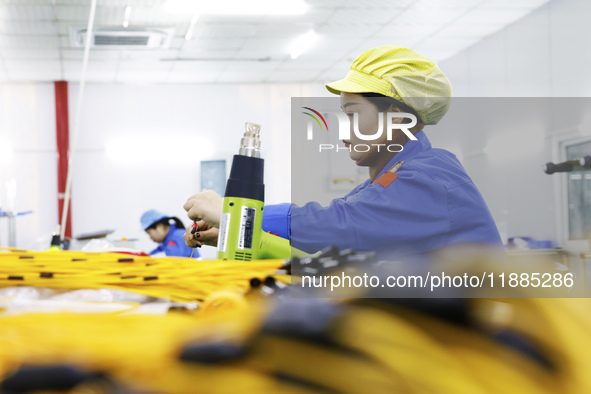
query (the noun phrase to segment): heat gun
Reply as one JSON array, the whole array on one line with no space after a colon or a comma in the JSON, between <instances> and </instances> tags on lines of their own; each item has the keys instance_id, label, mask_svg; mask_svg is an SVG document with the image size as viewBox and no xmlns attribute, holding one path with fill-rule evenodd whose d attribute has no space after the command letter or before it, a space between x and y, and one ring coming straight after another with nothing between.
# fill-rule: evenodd
<instances>
[{"instance_id":1,"label":"heat gun","mask_svg":"<svg viewBox=\"0 0 591 394\"><path fill-rule=\"evenodd\" d=\"M248 261L260 259L286 259L294 255L308 255L291 247L289 241L274 235L262 231L262 221L264 206L264 161L260 156L260 125L247 122L245 132L241 142L239 153L234 155L229 178L227 182L224 197L219 229L217 258L221 260L233 260Z\"/></svg>"}]
</instances>

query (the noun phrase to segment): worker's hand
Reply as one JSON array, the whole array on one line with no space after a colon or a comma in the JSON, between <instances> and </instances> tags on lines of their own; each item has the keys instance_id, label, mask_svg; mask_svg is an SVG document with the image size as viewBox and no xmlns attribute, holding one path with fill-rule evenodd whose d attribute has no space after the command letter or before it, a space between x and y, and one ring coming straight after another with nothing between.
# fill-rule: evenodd
<instances>
[{"instance_id":1,"label":"worker's hand","mask_svg":"<svg viewBox=\"0 0 591 394\"><path fill-rule=\"evenodd\" d=\"M213 227L208 224L204 221L196 221L197 228L196 226L197 231L193 235L191 232L193 228L193 225L188 226L184 235L183 236L185 240L187 246L192 248L199 247L203 245L217 246L218 234L218 228Z\"/></svg>"},{"instance_id":2,"label":"worker's hand","mask_svg":"<svg viewBox=\"0 0 591 394\"><path fill-rule=\"evenodd\" d=\"M223 202L222 197L212 190L208 190L191 196L184 205L184 208L187 212L190 219L194 221L203 221L212 227L219 228L219 224L220 220Z\"/></svg>"}]
</instances>

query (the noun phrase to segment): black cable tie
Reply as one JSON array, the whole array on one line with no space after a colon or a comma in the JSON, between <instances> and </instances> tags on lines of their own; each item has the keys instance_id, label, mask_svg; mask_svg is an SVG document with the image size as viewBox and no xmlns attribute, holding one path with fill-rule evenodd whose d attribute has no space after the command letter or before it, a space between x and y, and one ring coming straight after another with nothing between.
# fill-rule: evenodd
<instances>
[{"instance_id":1,"label":"black cable tie","mask_svg":"<svg viewBox=\"0 0 591 394\"><path fill-rule=\"evenodd\" d=\"M144 281L153 280L159 279L158 278L158 276L146 276L145 278L144 276Z\"/></svg>"},{"instance_id":2,"label":"black cable tie","mask_svg":"<svg viewBox=\"0 0 591 394\"><path fill-rule=\"evenodd\" d=\"M45 272L41 272L40 275L41 278L53 278L54 273Z\"/></svg>"},{"instance_id":3,"label":"black cable tie","mask_svg":"<svg viewBox=\"0 0 591 394\"><path fill-rule=\"evenodd\" d=\"M193 362L207 364L216 364L231 361L242 358L247 355L248 349L244 346L228 343L205 343L207 344L191 345L184 348L179 356L179 359L186 362Z\"/></svg>"},{"instance_id":4,"label":"black cable tie","mask_svg":"<svg viewBox=\"0 0 591 394\"><path fill-rule=\"evenodd\" d=\"M24 280L24 277L22 276L8 276L8 279L11 280Z\"/></svg>"},{"instance_id":5,"label":"black cable tie","mask_svg":"<svg viewBox=\"0 0 591 394\"><path fill-rule=\"evenodd\" d=\"M23 255L25 256L19 256L19 259L34 259L34 256L29 256Z\"/></svg>"},{"instance_id":6,"label":"black cable tie","mask_svg":"<svg viewBox=\"0 0 591 394\"><path fill-rule=\"evenodd\" d=\"M252 278L250 281L250 285L252 289L255 289L260 287L261 285L261 280L258 278Z\"/></svg>"},{"instance_id":7,"label":"black cable tie","mask_svg":"<svg viewBox=\"0 0 591 394\"><path fill-rule=\"evenodd\" d=\"M11 375L5 378L0 384L0 392L5 393L21 393L43 391L60 391L72 389L83 382L95 379L100 379L103 375L99 373L91 373L75 367L67 365L50 365L48 366L23 366Z\"/></svg>"},{"instance_id":8,"label":"black cable tie","mask_svg":"<svg viewBox=\"0 0 591 394\"><path fill-rule=\"evenodd\" d=\"M330 333L340 316L343 315L345 308L338 304L320 303L316 300L296 299L283 299L275 305L262 326L262 333L301 339L317 343L328 344L332 342Z\"/></svg>"},{"instance_id":9,"label":"black cable tie","mask_svg":"<svg viewBox=\"0 0 591 394\"><path fill-rule=\"evenodd\" d=\"M318 257L337 257L339 254L339 248L335 246L328 246L320 251L320 253Z\"/></svg>"},{"instance_id":10,"label":"black cable tie","mask_svg":"<svg viewBox=\"0 0 591 394\"><path fill-rule=\"evenodd\" d=\"M132 262L135 260L132 258L122 258L118 259L118 262Z\"/></svg>"}]
</instances>

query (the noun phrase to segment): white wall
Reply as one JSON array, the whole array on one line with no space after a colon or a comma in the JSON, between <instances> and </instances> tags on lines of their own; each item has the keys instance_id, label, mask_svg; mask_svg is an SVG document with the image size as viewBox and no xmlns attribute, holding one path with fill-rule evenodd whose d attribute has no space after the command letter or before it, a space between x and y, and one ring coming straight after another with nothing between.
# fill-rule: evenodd
<instances>
[{"instance_id":1,"label":"white wall","mask_svg":"<svg viewBox=\"0 0 591 394\"><path fill-rule=\"evenodd\" d=\"M461 161L485 197L497 222L507 226L508 236L528 235L540 239L551 239L557 244L562 244L559 225L562 213L553 189L560 175L549 176L542 173L542 165L547 162L557 160L552 154L556 136L567 138L591 133L589 101L575 105L554 102L544 109L545 102L539 102L539 110L519 116L499 114L496 122L489 124L475 122L471 135L460 135L449 126L444 133L429 133L434 145L447 147L465 158ZM591 25L588 21L591 10L591 2L584 0L554 0L531 14L440 64L454 86L454 96L462 97L591 97L591 77L588 66L591 60ZM506 110L511 110L511 101L507 100ZM504 149L498 142L505 139Z\"/></svg>"},{"instance_id":2,"label":"white wall","mask_svg":"<svg viewBox=\"0 0 591 394\"><path fill-rule=\"evenodd\" d=\"M267 203L290 201L290 100L292 96L318 95L321 85L276 85L157 85L145 86L123 85L87 85L84 94L80 127L73 169L72 219L73 235L105 229L117 229L112 238L140 238L136 246L147 251L155 246L140 228L139 217L144 210L155 208L185 220L186 215L181 206L189 196L200 191L200 160L226 159L229 172L232 154L237 153L246 121L260 123L263 155L266 167L265 178ZM34 209L36 213L18 219L17 246L26 248L44 245L57 222L57 170L55 132L55 108L52 84L1 86L0 141L9 141L13 147L13 157L3 161L0 174L0 190L4 193L4 181L13 176L18 184L18 210ZM71 140L73 144L78 85L69 84ZM6 223L3 219L0 245L7 245ZM204 255L214 257L214 250L208 247Z\"/></svg>"},{"instance_id":3,"label":"white wall","mask_svg":"<svg viewBox=\"0 0 591 394\"><path fill-rule=\"evenodd\" d=\"M591 53L588 49L591 42L591 25L588 21L591 10L591 2L584 0L553 0L519 20L440 64L454 85L454 95L462 97L536 97L586 97L591 95L591 74L588 70L588 65L591 60Z\"/></svg>"},{"instance_id":4,"label":"white wall","mask_svg":"<svg viewBox=\"0 0 591 394\"><path fill-rule=\"evenodd\" d=\"M286 85L175 85L171 86L87 85L85 93L77 155L74 163L73 218L74 234L109 228L117 229L114 237L140 238L139 247L147 251L153 245L139 229L139 216L145 209L156 208L184 218L183 203L188 196L200 190L199 160L229 158L236 152L245 121L261 122L263 153L266 160L267 201L271 203L290 200L290 97L295 96L326 96L322 83ZM586 0L555 0L439 65L452 81L456 97L528 97L591 96L590 59L591 3ZM449 121L427 132L434 146L446 147L458 154L487 201L496 220L507 225L508 235L526 235L559 241L556 201L552 192L554 178L541 173L541 165L552 160L552 136L563 132L574 137L591 130L589 106L582 105L567 109L567 116L550 107L547 117L532 114L517 126L476 125L470 133L455 131ZM0 85L0 149L8 141L13 148L12 158L0 157L0 203L6 203L5 180L16 178L18 190L17 211L35 209L35 214L18 218L17 245L30 248L40 236L46 243L57 221L54 94L52 84ZM150 151L155 145L162 146L161 152L146 158L136 158L137 152L113 158L107 148L128 137L135 138L141 152ZM486 149L487 145L498 143L499 135L509 138L519 135L519 143L509 146L509 151ZM70 126L72 133L78 85L70 84ZM0 223L0 245L7 245L6 222L4 218ZM316 184L327 184L323 177Z\"/></svg>"},{"instance_id":5,"label":"white wall","mask_svg":"<svg viewBox=\"0 0 591 394\"><path fill-rule=\"evenodd\" d=\"M15 180L17 189L15 209L19 212L33 210L33 214L17 217L17 247L29 247L38 236L45 235L48 246L51 234L57 222L57 169L55 107L53 84L32 84L30 85L0 85L0 208L5 211L9 209L7 198L6 182L11 179ZM0 246L8 246L8 223L6 218L0 218Z\"/></svg>"}]
</instances>

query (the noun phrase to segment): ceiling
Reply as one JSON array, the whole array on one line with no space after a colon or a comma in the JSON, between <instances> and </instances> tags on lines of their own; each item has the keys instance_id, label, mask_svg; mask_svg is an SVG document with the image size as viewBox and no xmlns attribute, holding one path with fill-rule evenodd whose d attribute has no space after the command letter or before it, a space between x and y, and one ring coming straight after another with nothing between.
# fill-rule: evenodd
<instances>
[{"instance_id":1,"label":"ceiling","mask_svg":"<svg viewBox=\"0 0 591 394\"><path fill-rule=\"evenodd\" d=\"M128 29L149 28L174 28L174 35L167 49L91 48L86 79L90 82L113 83L258 83L324 81L342 77L355 57L365 50L383 44L407 46L439 62L444 60L491 34L523 17L550 0L304 0L308 9L303 15L201 15L194 26L190 40L184 38L191 24L192 14L172 14L165 11L167 0L98 0L94 28L123 28L126 7L131 6ZM70 28L85 28L88 23L91 0L0 0L0 83L52 81L57 80L80 81L84 48L72 46ZM295 40L312 28L317 35L317 41L296 59L291 59L290 50Z\"/></svg>"}]
</instances>

